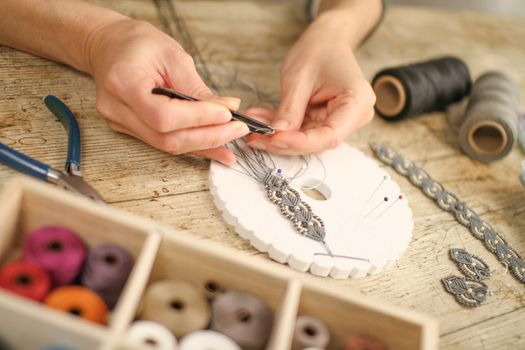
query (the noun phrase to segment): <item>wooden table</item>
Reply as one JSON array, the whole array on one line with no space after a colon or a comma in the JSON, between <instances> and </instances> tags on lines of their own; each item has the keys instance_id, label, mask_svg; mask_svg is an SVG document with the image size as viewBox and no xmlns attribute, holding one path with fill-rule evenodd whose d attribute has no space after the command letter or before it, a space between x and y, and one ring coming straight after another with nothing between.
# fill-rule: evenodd
<instances>
[{"instance_id":1,"label":"wooden table","mask_svg":"<svg viewBox=\"0 0 525 350\"><path fill-rule=\"evenodd\" d=\"M62 167L66 153L66 137L62 127L44 107L42 100L45 95L54 94L64 99L79 119L83 136L83 160L85 177L114 206L156 220L194 235L221 242L276 268L281 267L253 249L227 226L213 204L207 181L208 161L187 156L172 156L153 149L134 139L111 131L95 110L95 85L90 78L64 66L4 47L0 47L0 141L58 168ZM357 280L330 280L290 271L296 277L352 290L432 315L440 320L441 347L445 349L525 349L525 288L504 270L491 253L449 214L442 211L407 181L389 170L408 197L414 214L415 226L413 239L407 251L395 266L377 275ZM147 20L177 38L195 58L203 77L226 94L243 98L243 108L256 105L275 106L279 98L279 65L287 50L307 24L303 1L155 1L100 1L96 1L135 18ZM523 156L517 148L504 160L488 165L473 162L459 151L456 136L449 128L442 113L433 114L393 125L376 118L372 123L349 136L347 142L372 156L367 144L371 141L389 144L427 170L429 174L470 205L498 230L518 252L525 255L525 195L517 179L520 160ZM446 54L457 55L467 62L474 77L487 69L502 68L517 80L525 97L525 19L394 6L389 11L380 30L356 53L368 78L381 68ZM487 283L492 294L486 304L476 309L461 308L442 288L440 279L458 271L448 258L448 250L451 246L464 248L484 258L496 273ZM4 167L0 167L0 186L17 173Z\"/></svg>"}]
</instances>

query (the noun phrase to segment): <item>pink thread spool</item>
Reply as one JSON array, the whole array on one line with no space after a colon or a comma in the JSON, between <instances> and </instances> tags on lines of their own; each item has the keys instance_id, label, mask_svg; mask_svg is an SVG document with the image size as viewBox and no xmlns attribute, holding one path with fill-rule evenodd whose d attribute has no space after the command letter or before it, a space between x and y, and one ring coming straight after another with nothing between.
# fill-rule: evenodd
<instances>
[{"instance_id":1,"label":"pink thread spool","mask_svg":"<svg viewBox=\"0 0 525 350\"><path fill-rule=\"evenodd\" d=\"M51 226L47 226L33 230L27 237L24 243L23 250L23 259L39 266L48 271L55 286L60 286L72 283L78 275L82 267L86 254L86 247L83 241L72 231L63 227Z\"/></svg>"},{"instance_id":2,"label":"pink thread spool","mask_svg":"<svg viewBox=\"0 0 525 350\"><path fill-rule=\"evenodd\" d=\"M133 267L134 261L133 257L127 250L120 246L109 244L104 244L91 248L88 253L84 269L83 270L81 280L82 285L94 291L102 297L110 309L114 308L123 289L130 273Z\"/></svg>"}]
</instances>

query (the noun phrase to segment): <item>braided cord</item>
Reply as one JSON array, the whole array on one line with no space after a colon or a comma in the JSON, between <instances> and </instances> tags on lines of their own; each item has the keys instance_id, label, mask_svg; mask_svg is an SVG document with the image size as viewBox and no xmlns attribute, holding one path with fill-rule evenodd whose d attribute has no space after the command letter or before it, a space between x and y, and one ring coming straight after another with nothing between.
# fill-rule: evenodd
<instances>
[{"instance_id":1,"label":"braided cord","mask_svg":"<svg viewBox=\"0 0 525 350\"><path fill-rule=\"evenodd\" d=\"M484 242L486 248L497 257L500 262L511 270L515 278L525 284L525 262L506 242L495 230L492 226L485 221L463 202L460 201L457 197L450 193L439 183L434 180L423 170L390 148L379 144L371 145L371 147L377 158L387 165L395 169L396 172L409 179L412 184L421 189L426 196L436 201L437 205L443 210L452 213L458 222L468 228L474 237Z\"/></svg>"}]
</instances>

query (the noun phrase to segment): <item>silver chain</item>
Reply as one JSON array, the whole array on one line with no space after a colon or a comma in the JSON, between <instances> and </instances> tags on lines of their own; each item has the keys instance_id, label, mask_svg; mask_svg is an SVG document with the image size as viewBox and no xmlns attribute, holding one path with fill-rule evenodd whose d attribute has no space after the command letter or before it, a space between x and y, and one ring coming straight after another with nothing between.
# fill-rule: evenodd
<instances>
[{"instance_id":1,"label":"silver chain","mask_svg":"<svg viewBox=\"0 0 525 350\"><path fill-rule=\"evenodd\" d=\"M463 202L455 196L447 191L442 185L434 180L423 170L390 148L383 145L376 144L371 146L377 158L400 174L408 178L413 185L420 188L426 196L436 201L437 205L443 210L452 213L458 222L468 228L474 237L484 242L486 248L497 257L500 262L511 270L515 278L525 284L525 262L506 242L496 231L492 226L485 221Z\"/></svg>"}]
</instances>

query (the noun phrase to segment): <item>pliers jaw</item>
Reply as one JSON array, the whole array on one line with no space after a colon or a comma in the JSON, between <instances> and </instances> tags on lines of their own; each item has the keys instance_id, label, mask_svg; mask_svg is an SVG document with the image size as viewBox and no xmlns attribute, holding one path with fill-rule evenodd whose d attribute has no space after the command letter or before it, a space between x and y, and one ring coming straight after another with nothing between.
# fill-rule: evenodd
<instances>
[{"instance_id":1,"label":"pliers jaw","mask_svg":"<svg viewBox=\"0 0 525 350\"><path fill-rule=\"evenodd\" d=\"M54 169L50 168L48 171L48 181L57 185L67 190L87 197L100 203L105 203L104 199L100 195L97 191L84 181L82 177L72 174L66 174L58 171Z\"/></svg>"}]
</instances>

